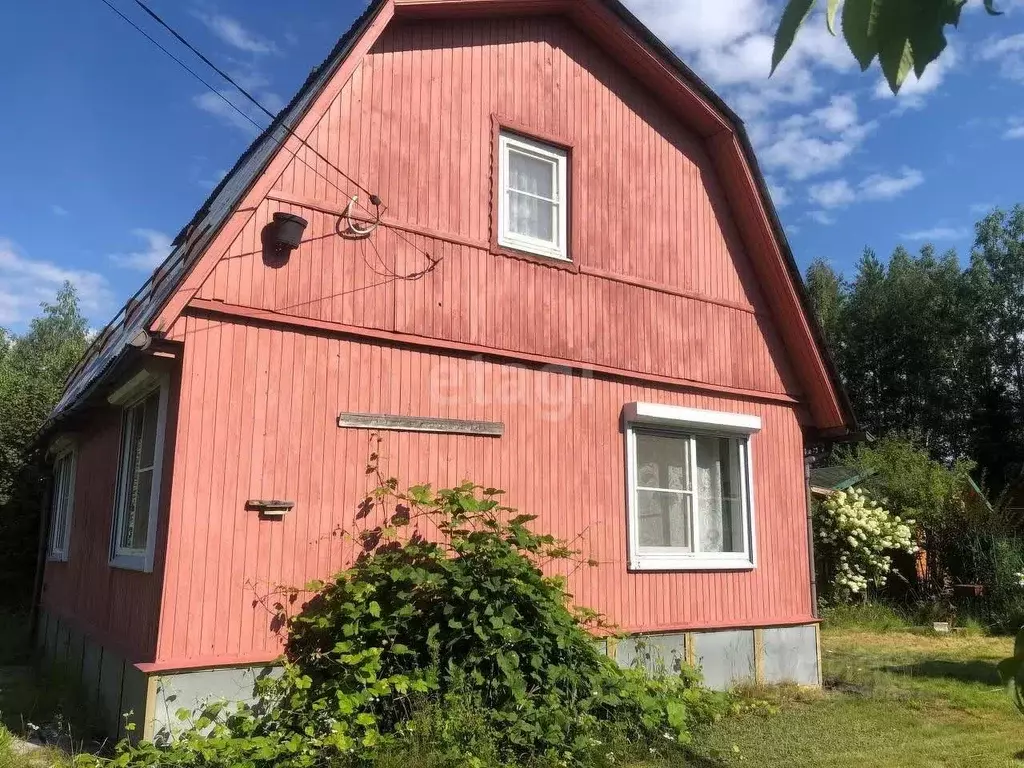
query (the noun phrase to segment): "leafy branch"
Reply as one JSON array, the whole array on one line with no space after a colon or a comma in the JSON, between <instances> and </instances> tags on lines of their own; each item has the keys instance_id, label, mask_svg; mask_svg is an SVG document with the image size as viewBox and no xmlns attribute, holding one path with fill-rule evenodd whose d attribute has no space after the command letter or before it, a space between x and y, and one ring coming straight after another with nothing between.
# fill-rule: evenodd
<instances>
[{"instance_id":1,"label":"leafy branch","mask_svg":"<svg viewBox=\"0 0 1024 768\"><path fill-rule=\"evenodd\" d=\"M837 36L837 21L841 11L842 34L862 70L866 71L877 58L890 89L896 94L912 70L919 79L929 64L935 61L947 47L946 26L958 27L963 9L968 0L844 0L826 0L825 22L830 33ZM817 0L789 0L781 18L776 34L772 60L773 74L795 42L797 35L817 4ZM1001 15L993 0L982 0L988 15Z\"/></svg>"}]
</instances>

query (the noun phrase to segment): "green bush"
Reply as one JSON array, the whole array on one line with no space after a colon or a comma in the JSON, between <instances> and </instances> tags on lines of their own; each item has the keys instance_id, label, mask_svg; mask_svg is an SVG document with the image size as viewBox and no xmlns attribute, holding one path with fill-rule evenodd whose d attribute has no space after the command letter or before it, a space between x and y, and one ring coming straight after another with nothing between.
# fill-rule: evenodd
<instances>
[{"instance_id":1,"label":"green bush","mask_svg":"<svg viewBox=\"0 0 1024 768\"><path fill-rule=\"evenodd\" d=\"M885 584L892 568L892 555L899 552L912 553L916 550L912 537L913 520L905 520L891 513L860 488L851 488L834 494L814 506L814 515L816 567L821 575L822 595L831 602L847 602L857 596L866 597L870 585L877 588Z\"/></svg>"},{"instance_id":2,"label":"green bush","mask_svg":"<svg viewBox=\"0 0 1024 768\"><path fill-rule=\"evenodd\" d=\"M971 617L995 631L1014 633L1024 626L1024 541L1015 535L998 530L979 529L965 533L947 546L947 561L950 566L950 578L953 583L982 584L985 593L979 598L955 599L953 609L960 616Z\"/></svg>"},{"instance_id":3,"label":"green bush","mask_svg":"<svg viewBox=\"0 0 1024 768\"><path fill-rule=\"evenodd\" d=\"M411 748L457 765L496 766L530 764L573 766L611 764L616 756L609 743L657 748L688 744L692 726L714 720L730 706L728 697L707 692L682 675L648 678L639 670L623 670L599 651L591 634L596 616L571 609L562 579L545 576L539 566L555 560L577 561L577 554L552 537L531 532L533 518L499 505L500 492L470 484L436 492L426 485L399 492L397 480L386 480L362 505L358 517L377 523L357 536L364 550L355 564L329 584L306 585L317 594L290 623L283 677L262 682L260 707L233 709L215 703L194 718L187 730L168 745L121 746L116 766L306 766L368 764Z\"/></svg>"}]
</instances>

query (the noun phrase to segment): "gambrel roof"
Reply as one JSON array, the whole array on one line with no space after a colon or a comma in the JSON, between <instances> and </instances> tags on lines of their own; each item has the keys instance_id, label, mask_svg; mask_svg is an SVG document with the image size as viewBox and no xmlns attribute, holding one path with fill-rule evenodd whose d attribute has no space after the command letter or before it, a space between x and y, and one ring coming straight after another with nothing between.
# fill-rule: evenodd
<instances>
[{"instance_id":1,"label":"gambrel roof","mask_svg":"<svg viewBox=\"0 0 1024 768\"><path fill-rule=\"evenodd\" d=\"M747 249L802 386L813 424L822 435L841 434L856 428L854 415L815 319L797 267L741 119L618 0L374 0L268 128L252 144L174 241L174 251L93 343L83 360L69 378L64 395L51 417L53 421L74 410L136 344L167 331L198 289L203 275L196 273L203 255L282 148L298 147L308 113L323 89L361 58L393 20L511 15L560 15L569 19L658 96L676 116L702 138L718 172L741 237Z\"/></svg>"}]
</instances>

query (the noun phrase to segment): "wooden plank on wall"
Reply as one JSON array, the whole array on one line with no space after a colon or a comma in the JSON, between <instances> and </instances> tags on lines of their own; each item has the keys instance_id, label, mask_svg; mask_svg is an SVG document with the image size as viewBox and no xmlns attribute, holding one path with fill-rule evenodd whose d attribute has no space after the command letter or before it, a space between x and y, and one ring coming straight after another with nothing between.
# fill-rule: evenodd
<instances>
[{"instance_id":1,"label":"wooden plank on wall","mask_svg":"<svg viewBox=\"0 0 1024 768\"><path fill-rule=\"evenodd\" d=\"M500 437L504 434L505 426L503 422L497 422L421 417L411 417L382 414L356 413L341 413L338 418L338 427L376 430L410 432L424 432L492 437Z\"/></svg>"}]
</instances>

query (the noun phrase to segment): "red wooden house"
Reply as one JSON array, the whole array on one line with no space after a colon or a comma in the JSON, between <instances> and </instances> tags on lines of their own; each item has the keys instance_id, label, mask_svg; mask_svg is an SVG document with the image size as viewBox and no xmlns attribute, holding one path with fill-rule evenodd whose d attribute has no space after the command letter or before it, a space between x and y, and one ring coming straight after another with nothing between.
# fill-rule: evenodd
<instances>
[{"instance_id":1,"label":"red wooden house","mask_svg":"<svg viewBox=\"0 0 1024 768\"><path fill-rule=\"evenodd\" d=\"M506 489L509 504L540 515L539 526L578 543L602 565L572 575L575 598L644 640L610 642L608 650L626 664L646 649L701 664L715 686L739 679L818 681L817 631L808 538L804 448L809 442L847 432L855 422L808 310L799 275L739 118L616 0L376 0L178 236L173 254L93 344L52 417L55 484L38 635L45 652L79 674L115 729L127 711L148 736L202 696L242 696L282 648L262 600L279 585L298 585L341 569L352 552L332 531L349 526L368 482L363 472L371 430L383 433L388 472L410 483L454 484L467 478Z\"/></svg>"}]
</instances>

